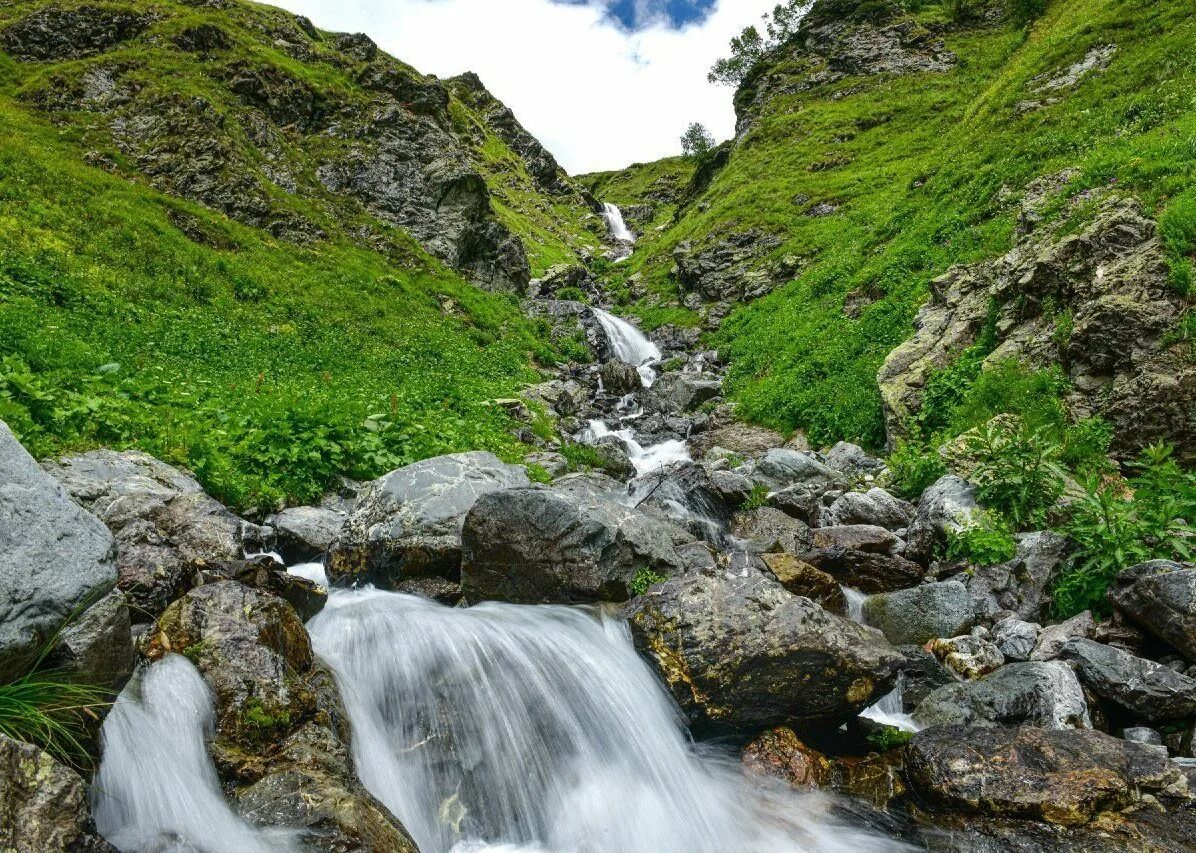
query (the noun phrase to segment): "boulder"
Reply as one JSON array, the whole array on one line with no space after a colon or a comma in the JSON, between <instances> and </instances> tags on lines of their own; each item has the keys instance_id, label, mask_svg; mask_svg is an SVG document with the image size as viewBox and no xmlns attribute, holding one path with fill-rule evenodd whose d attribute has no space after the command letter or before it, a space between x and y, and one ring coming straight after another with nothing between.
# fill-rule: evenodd
<instances>
[{"instance_id":1,"label":"boulder","mask_svg":"<svg viewBox=\"0 0 1196 853\"><path fill-rule=\"evenodd\" d=\"M723 732L747 738L766 728L785 725L800 727L836 726L852 718L887 691L900 658L878 632L829 613L807 598L792 595L775 581L750 571L739 574L695 574L672 579L629 603L627 613L636 646L654 666L698 732Z\"/></svg>"},{"instance_id":2,"label":"boulder","mask_svg":"<svg viewBox=\"0 0 1196 853\"><path fill-rule=\"evenodd\" d=\"M764 732L744 748L741 754L742 765L749 773L781 779L796 789L803 790L817 789L830 772L831 762L823 755L805 745L793 730L785 727L778 727Z\"/></svg>"},{"instance_id":3,"label":"boulder","mask_svg":"<svg viewBox=\"0 0 1196 853\"><path fill-rule=\"evenodd\" d=\"M1166 666L1087 639L1075 638L1067 642L1061 653L1063 660L1073 661L1082 682L1099 696L1133 714L1136 718L1154 722L1166 722L1196 717L1196 679L1177 672Z\"/></svg>"},{"instance_id":4,"label":"boulder","mask_svg":"<svg viewBox=\"0 0 1196 853\"><path fill-rule=\"evenodd\" d=\"M890 531L880 526L860 524L825 526L814 530L812 543L815 549L830 549L837 548L884 555L891 555L902 545L901 540Z\"/></svg>"},{"instance_id":5,"label":"boulder","mask_svg":"<svg viewBox=\"0 0 1196 853\"><path fill-rule=\"evenodd\" d=\"M966 582L973 601L977 618L986 621L1003 612L1012 612L1024 621L1041 623L1049 614L1051 600L1050 591L1054 586L1068 549L1067 538L1053 532L1043 531L1018 534L1017 555L1012 561L1000 565L974 567Z\"/></svg>"},{"instance_id":6,"label":"boulder","mask_svg":"<svg viewBox=\"0 0 1196 853\"><path fill-rule=\"evenodd\" d=\"M1091 637L1095 631L1096 624L1091 612L1085 611L1062 623L1051 625L1043 629L1034 650L1031 654L1031 660L1040 661L1052 660L1058 657L1070 639Z\"/></svg>"},{"instance_id":7,"label":"boulder","mask_svg":"<svg viewBox=\"0 0 1196 853\"><path fill-rule=\"evenodd\" d=\"M837 473L817 459L816 455L810 452L781 448L770 449L756 464L755 469L756 478L778 491L797 484L812 484L822 486L824 492L830 484L840 481Z\"/></svg>"},{"instance_id":8,"label":"boulder","mask_svg":"<svg viewBox=\"0 0 1196 853\"><path fill-rule=\"evenodd\" d=\"M329 549L327 567L330 580L368 580L389 588L403 578L425 575L436 575L455 581L460 577L462 527L467 514L480 497L505 489L530 486L530 481L523 466L504 464L491 453L473 452L432 458L398 469L369 484L359 496L358 504Z\"/></svg>"},{"instance_id":9,"label":"boulder","mask_svg":"<svg viewBox=\"0 0 1196 853\"><path fill-rule=\"evenodd\" d=\"M107 843L96 831L89 804L86 783L75 771L65 766L37 747L0 734L0 850L23 853L116 853L116 849Z\"/></svg>"},{"instance_id":10,"label":"boulder","mask_svg":"<svg viewBox=\"0 0 1196 853\"><path fill-rule=\"evenodd\" d=\"M584 500L622 502L628 497L627 485L605 474L593 471L569 474L555 480L552 485L552 490Z\"/></svg>"},{"instance_id":11,"label":"boulder","mask_svg":"<svg viewBox=\"0 0 1196 853\"><path fill-rule=\"evenodd\" d=\"M611 501L581 498L544 487L508 489L481 496L464 521L461 581L464 594L472 602L491 600L525 603L624 601L631 597L631 585L638 572L645 569L667 576L681 573L685 566L675 547L690 537L665 521Z\"/></svg>"},{"instance_id":12,"label":"boulder","mask_svg":"<svg viewBox=\"0 0 1196 853\"><path fill-rule=\"evenodd\" d=\"M914 721L922 727L957 725L980 726L1017 725L1047 729L1092 728L1083 691L1072 670L1061 661L1009 664L978 680L943 686L928 695L914 712Z\"/></svg>"},{"instance_id":13,"label":"boulder","mask_svg":"<svg viewBox=\"0 0 1196 853\"><path fill-rule=\"evenodd\" d=\"M1196 568L1167 561L1157 560L1134 566L1121 574L1109 590L1109 600L1117 609L1146 632L1172 646L1192 662L1196 662Z\"/></svg>"},{"instance_id":14,"label":"boulder","mask_svg":"<svg viewBox=\"0 0 1196 853\"><path fill-rule=\"evenodd\" d=\"M1023 621L1015 617L1008 617L995 622L992 631L992 642L1001 652L1005 659L1010 662L1020 662L1029 661L1036 646L1042 629L1039 624Z\"/></svg>"},{"instance_id":15,"label":"boulder","mask_svg":"<svg viewBox=\"0 0 1196 853\"><path fill-rule=\"evenodd\" d=\"M46 659L47 666L76 673L92 684L118 690L135 670L136 658L131 639L130 613L125 596L120 590L114 589L76 616L61 632L57 646Z\"/></svg>"},{"instance_id":16,"label":"boulder","mask_svg":"<svg viewBox=\"0 0 1196 853\"><path fill-rule=\"evenodd\" d=\"M885 462L868 454L859 446L847 442L839 441L825 456L825 464L845 477L850 480L859 480L869 476L876 476L886 470Z\"/></svg>"},{"instance_id":17,"label":"boulder","mask_svg":"<svg viewBox=\"0 0 1196 853\"><path fill-rule=\"evenodd\" d=\"M689 528L694 534L710 539L719 537L728 526L735 511L747 498L751 490L751 484L746 478L729 471L710 471L704 466L694 463L679 463L647 474L636 481L632 498L634 505L646 512L656 512L668 518L688 523Z\"/></svg>"},{"instance_id":18,"label":"boulder","mask_svg":"<svg viewBox=\"0 0 1196 853\"><path fill-rule=\"evenodd\" d=\"M1050 730L1031 728L952 726L933 727L915 734L905 752L905 769L910 788L925 809L935 811L1039 820L1066 826L1084 824L1101 812L1132 808L1146 795L1172 794L1188 798L1186 780L1160 748L1123 741L1092 730L1074 729Z\"/></svg>"},{"instance_id":19,"label":"boulder","mask_svg":"<svg viewBox=\"0 0 1196 853\"><path fill-rule=\"evenodd\" d=\"M692 443L695 458L705 458L719 449L728 454L733 454L743 457L753 457L764 453L770 449L780 447L786 441L780 433L763 427L734 421L730 423L719 425L694 439Z\"/></svg>"},{"instance_id":20,"label":"boulder","mask_svg":"<svg viewBox=\"0 0 1196 853\"><path fill-rule=\"evenodd\" d=\"M704 403L722 395L722 382L718 378L676 372L666 373L657 380L644 396L643 406L647 413L676 414L691 412Z\"/></svg>"},{"instance_id":21,"label":"boulder","mask_svg":"<svg viewBox=\"0 0 1196 853\"><path fill-rule=\"evenodd\" d=\"M836 499L823 513L822 518L823 526L852 525L873 525L893 531L906 530L915 517L915 508L910 504L896 498L882 488L873 488L866 492L848 492Z\"/></svg>"},{"instance_id":22,"label":"boulder","mask_svg":"<svg viewBox=\"0 0 1196 853\"><path fill-rule=\"evenodd\" d=\"M101 519L114 534L118 547L119 588L126 594L135 624L154 620L167 605L198 582L191 567L194 560L237 560L248 551L263 551L272 545L272 531L242 520L209 496L192 476L138 451L98 450L45 464L46 470L80 503Z\"/></svg>"},{"instance_id":23,"label":"boulder","mask_svg":"<svg viewBox=\"0 0 1196 853\"><path fill-rule=\"evenodd\" d=\"M843 587L831 576L802 561L796 556L786 553L771 553L762 555L763 562L785 589L794 594L808 598L816 602L829 612L842 616L847 616L847 603Z\"/></svg>"},{"instance_id":24,"label":"boulder","mask_svg":"<svg viewBox=\"0 0 1196 853\"><path fill-rule=\"evenodd\" d=\"M112 619L128 621L128 612L119 598L107 598L118 580L114 538L100 521L73 502L65 490L39 467L4 423L0 422L0 683L18 676L69 621L76 626L74 648L68 650L72 656L88 657L90 651L80 646L85 632L103 640L103 650L120 647L118 654L130 663L128 634L122 642L96 623L110 624ZM84 611L103 602L101 609L90 618Z\"/></svg>"},{"instance_id":25,"label":"boulder","mask_svg":"<svg viewBox=\"0 0 1196 853\"><path fill-rule=\"evenodd\" d=\"M806 524L774 508L765 506L738 513L732 519L730 531L734 536L746 541L749 548L757 553L770 553L781 552L796 554L808 551L811 541L811 531Z\"/></svg>"},{"instance_id":26,"label":"boulder","mask_svg":"<svg viewBox=\"0 0 1196 853\"><path fill-rule=\"evenodd\" d=\"M631 459L629 445L621 438L615 435L607 435L598 439L591 445L599 461L599 466L606 473L617 480L626 481L633 479L637 474L637 470Z\"/></svg>"},{"instance_id":27,"label":"boulder","mask_svg":"<svg viewBox=\"0 0 1196 853\"><path fill-rule=\"evenodd\" d=\"M909 527L907 557L924 562L928 561L936 548L946 544L949 533L957 533L970 526L977 515L981 510L976 498L976 486L953 475L946 475L927 489L920 499L915 519Z\"/></svg>"},{"instance_id":28,"label":"boulder","mask_svg":"<svg viewBox=\"0 0 1196 853\"><path fill-rule=\"evenodd\" d=\"M616 359L604 364L601 371L603 386L608 393L619 395L631 394L643 390L643 380L635 366Z\"/></svg>"},{"instance_id":29,"label":"boulder","mask_svg":"<svg viewBox=\"0 0 1196 853\"><path fill-rule=\"evenodd\" d=\"M286 509L267 518L266 523L274 530L276 549L288 565L320 561L345 523L347 515L333 509L318 507L296 507Z\"/></svg>"},{"instance_id":30,"label":"boulder","mask_svg":"<svg viewBox=\"0 0 1196 853\"><path fill-rule=\"evenodd\" d=\"M921 646L913 645L905 645L897 648L904 658L900 665L901 679L904 686L903 695L903 710L910 714L923 700L940 687L958 683L957 676L940 662L937 657Z\"/></svg>"},{"instance_id":31,"label":"boulder","mask_svg":"<svg viewBox=\"0 0 1196 853\"><path fill-rule=\"evenodd\" d=\"M919 645L936 638L957 636L970 629L973 619L966 588L957 580L922 585L899 591L870 596L863 604L864 622L881 630L889 641L895 644L910 644Z\"/></svg>"},{"instance_id":32,"label":"boulder","mask_svg":"<svg viewBox=\"0 0 1196 853\"><path fill-rule=\"evenodd\" d=\"M899 556L891 556L842 547L829 547L812 550L800 555L802 560L833 576L843 585L871 594L891 592L907 589L921 582L924 575L923 567Z\"/></svg>"},{"instance_id":33,"label":"boulder","mask_svg":"<svg viewBox=\"0 0 1196 853\"><path fill-rule=\"evenodd\" d=\"M965 635L957 637L935 639L927 647L949 669L965 679L975 679L1001 668L1006 662L1003 654L997 646L982 637L973 635Z\"/></svg>"}]
</instances>

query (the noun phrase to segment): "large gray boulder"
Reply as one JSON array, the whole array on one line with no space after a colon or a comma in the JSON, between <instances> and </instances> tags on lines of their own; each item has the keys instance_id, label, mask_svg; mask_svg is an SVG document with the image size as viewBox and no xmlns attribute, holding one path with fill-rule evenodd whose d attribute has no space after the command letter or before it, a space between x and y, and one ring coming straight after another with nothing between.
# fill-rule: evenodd
<instances>
[{"instance_id":1,"label":"large gray boulder","mask_svg":"<svg viewBox=\"0 0 1196 853\"><path fill-rule=\"evenodd\" d=\"M627 611L635 643L655 668L695 728L703 732L724 732L745 738L780 724L798 728L840 724L856 715L888 690L901 657L877 631L831 614L807 598L791 595L776 581L746 569L740 573L692 574L663 583L629 603Z\"/></svg>"},{"instance_id":2,"label":"large gray boulder","mask_svg":"<svg viewBox=\"0 0 1196 853\"><path fill-rule=\"evenodd\" d=\"M811 530L805 523L777 509L765 506L738 513L733 517L730 530L732 534L745 542L748 549L756 553L775 553L780 552L799 554L807 551L811 543Z\"/></svg>"},{"instance_id":3,"label":"large gray boulder","mask_svg":"<svg viewBox=\"0 0 1196 853\"><path fill-rule=\"evenodd\" d=\"M849 479L861 479L868 476L875 476L886 470L886 465L883 460L873 457L857 445L846 442L840 441L827 452L825 458L825 464Z\"/></svg>"},{"instance_id":4,"label":"large gray boulder","mask_svg":"<svg viewBox=\"0 0 1196 853\"><path fill-rule=\"evenodd\" d=\"M396 470L369 484L359 497L357 506L329 550L327 565L330 580L369 580L384 586L393 586L402 578L435 574L454 581L460 577L461 531L466 515L480 497L500 490L531 485L524 467L505 464L488 452L473 452L431 458Z\"/></svg>"},{"instance_id":5,"label":"large gray boulder","mask_svg":"<svg viewBox=\"0 0 1196 853\"><path fill-rule=\"evenodd\" d=\"M324 555L347 520L347 514L332 508L306 506L288 508L267 518L266 522L275 532L275 548L288 565L317 561Z\"/></svg>"},{"instance_id":6,"label":"large gray boulder","mask_svg":"<svg viewBox=\"0 0 1196 853\"><path fill-rule=\"evenodd\" d=\"M114 534L118 547L119 588L127 595L134 623L155 619L169 603L198 582L193 564L197 560L236 560L249 551L263 551L272 545L272 531L244 521L208 495L193 477L146 454L134 451L99 450L46 463L46 470L80 503L101 519Z\"/></svg>"},{"instance_id":7,"label":"large gray boulder","mask_svg":"<svg viewBox=\"0 0 1196 853\"><path fill-rule=\"evenodd\" d=\"M882 488L873 488L866 492L849 492L840 496L822 513L822 526L857 525L874 525L893 531L906 530L915 517L915 508L910 504L895 497Z\"/></svg>"},{"instance_id":8,"label":"large gray boulder","mask_svg":"<svg viewBox=\"0 0 1196 853\"><path fill-rule=\"evenodd\" d=\"M647 392L643 403L645 411L649 413L676 414L691 412L702 404L722 395L722 381L714 377L676 372L669 372L660 377Z\"/></svg>"},{"instance_id":9,"label":"large gray boulder","mask_svg":"<svg viewBox=\"0 0 1196 853\"><path fill-rule=\"evenodd\" d=\"M1046 729L1091 728L1091 722L1083 691L1072 670L1061 661L1008 664L982 679L944 686L931 693L914 711L914 720L922 727L953 725L985 726L1006 725L1027 725Z\"/></svg>"},{"instance_id":10,"label":"large gray boulder","mask_svg":"<svg viewBox=\"0 0 1196 853\"><path fill-rule=\"evenodd\" d=\"M921 645L932 639L957 636L970 630L973 619L967 590L960 581L951 581L926 584L899 591L874 595L864 601L863 614L865 622L881 630L889 641L897 645Z\"/></svg>"},{"instance_id":11,"label":"large gray boulder","mask_svg":"<svg viewBox=\"0 0 1196 853\"><path fill-rule=\"evenodd\" d=\"M1196 662L1196 568L1168 561L1158 560L1134 566L1121 574L1109 591L1109 599L1115 607L1146 632L1171 645L1191 662Z\"/></svg>"},{"instance_id":12,"label":"large gray boulder","mask_svg":"<svg viewBox=\"0 0 1196 853\"><path fill-rule=\"evenodd\" d=\"M945 544L950 533L957 533L970 526L981 510L976 497L976 486L954 475L946 475L931 486L921 496L915 520L909 527L907 557L927 562L937 547Z\"/></svg>"},{"instance_id":13,"label":"large gray boulder","mask_svg":"<svg viewBox=\"0 0 1196 853\"><path fill-rule=\"evenodd\" d=\"M116 853L116 849L101 838L96 831L88 802L86 783L78 774L35 746L17 741L0 733L0 849L17 853L54 853L59 850L74 853Z\"/></svg>"},{"instance_id":14,"label":"large gray boulder","mask_svg":"<svg viewBox=\"0 0 1196 853\"><path fill-rule=\"evenodd\" d=\"M770 449L755 465L755 478L769 485L775 490L780 490L793 485L809 483L825 487L839 479L838 473L821 462L814 453L783 448Z\"/></svg>"},{"instance_id":15,"label":"large gray boulder","mask_svg":"<svg viewBox=\"0 0 1196 853\"><path fill-rule=\"evenodd\" d=\"M1100 697L1134 714L1137 718L1155 722L1176 721L1196 717L1196 680L1160 664L1088 639L1078 638L1069 641L1062 651L1062 658L1073 662L1083 683Z\"/></svg>"},{"instance_id":16,"label":"large gray boulder","mask_svg":"<svg viewBox=\"0 0 1196 853\"><path fill-rule=\"evenodd\" d=\"M100 521L73 502L67 492L38 466L5 424L0 423L0 683L19 674L67 622L78 622L88 608L105 599L117 584L116 550L113 537ZM129 638L127 632L123 640L124 655L128 655ZM120 610L123 602L111 600L105 604ZM127 608L122 614L127 625Z\"/></svg>"},{"instance_id":17,"label":"large gray boulder","mask_svg":"<svg viewBox=\"0 0 1196 853\"><path fill-rule=\"evenodd\" d=\"M978 620L987 621L1001 613L1012 612L1024 621L1041 623L1048 616L1051 600L1050 594L1067 553L1068 544L1065 537L1049 531L1018 534L1017 556L1012 560L1000 565L974 567L966 581Z\"/></svg>"},{"instance_id":18,"label":"large gray boulder","mask_svg":"<svg viewBox=\"0 0 1196 853\"><path fill-rule=\"evenodd\" d=\"M1022 662L1030 660L1042 629L1038 623L1027 622L1015 617L1007 617L996 622L992 627L991 640L1009 662Z\"/></svg>"},{"instance_id":19,"label":"large gray boulder","mask_svg":"<svg viewBox=\"0 0 1196 853\"><path fill-rule=\"evenodd\" d=\"M581 498L544 487L507 489L482 496L466 517L462 533L463 553L461 580L464 594L469 601L495 600L522 603L624 601L631 597L631 586L638 572L646 569L668 577L683 572L686 564L675 548L691 538L683 531L664 520L611 501Z\"/></svg>"}]
</instances>

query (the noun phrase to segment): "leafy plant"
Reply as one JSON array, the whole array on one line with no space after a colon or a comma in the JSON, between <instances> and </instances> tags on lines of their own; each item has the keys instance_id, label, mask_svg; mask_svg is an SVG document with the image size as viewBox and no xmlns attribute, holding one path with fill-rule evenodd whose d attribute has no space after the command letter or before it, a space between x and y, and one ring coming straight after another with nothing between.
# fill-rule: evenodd
<instances>
[{"instance_id":1,"label":"leafy plant","mask_svg":"<svg viewBox=\"0 0 1196 853\"><path fill-rule=\"evenodd\" d=\"M1006 524L989 513L980 513L973 516L970 524L961 530L948 532L946 555L949 560L964 560L975 566L989 566L1008 562L1016 556L1018 543Z\"/></svg>"},{"instance_id":2,"label":"leafy plant","mask_svg":"<svg viewBox=\"0 0 1196 853\"><path fill-rule=\"evenodd\" d=\"M1017 530L1044 523L1048 509L1054 506L1066 488L1067 474L1060 462L1063 448L1049 439L1043 431L1030 431L1022 425L994 420L965 438L965 451L978 460L970 478L977 486L980 501L1005 516Z\"/></svg>"},{"instance_id":3,"label":"leafy plant","mask_svg":"<svg viewBox=\"0 0 1196 853\"><path fill-rule=\"evenodd\" d=\"M633 596L639 596L645 594L649 588L657 584L667 581L668 577L648 567L642 567L635 574L629 586L629 589Z\"/></svg>"},{"instance_id":4,"label":"leafy plant","mask_svg":"<svg viewBox=\"0 0 1196 853\"><path fill-rule=\"evenodd\" d=\"M748 26L737 36L733 37L730 43L730 56L718 60L708 74L708 82L727 85L740 85L768 52L786 41L795 33L802 18L813 4L808 0L787 0L775 5L773 10L763 16L764 34L755 26Z\"/></svg>"},{"instance_id":5,"label":"leafy plant","mask_svg":"<svg viewBox=\"0 0 1196 853\"><path fill-rule=\"evenodd\" d=\"M893 490L900 496L910 500L917 499L928 488L949 472L946 463L939 454L918 444L916 440L906 440L898 442L887 463L892 479Z\"/></svg>"},{"instance_id":6,"label":"leafy plant","mask_svg":"<svg viewBox=\"0 0 1196 853\"><path fill-rule=\"evenodd\" d=\"M765 484L758 484L754 485L748 497L741 508L744 511L750 511L767 506L771 491Z\"/></svg>"}]
</instances>

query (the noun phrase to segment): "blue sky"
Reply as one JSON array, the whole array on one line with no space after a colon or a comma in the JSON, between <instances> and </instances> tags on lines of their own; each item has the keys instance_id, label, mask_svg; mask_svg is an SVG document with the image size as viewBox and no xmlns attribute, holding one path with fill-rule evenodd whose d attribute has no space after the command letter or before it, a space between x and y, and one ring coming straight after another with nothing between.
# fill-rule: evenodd
<instances>
[{"instance_id":1,"label":"blue sky","mask_svg":"<svg viewBox=\"0 0 1196 853\"><path fill-rule=\"evenodd\" d=\"M702 121L721 140L733 135L732 90L708 84L706 74L713 62L725 54L729 39L770 9L778 0L267 0L273 4L309 16L322 29L367 33L385 50L426 73L448 78L468 70L476 71L489 89L513 109L523 124L548 147L571 174L613 169L680 153L679 138L691 121Z\"/></svg>"}]
</instances>

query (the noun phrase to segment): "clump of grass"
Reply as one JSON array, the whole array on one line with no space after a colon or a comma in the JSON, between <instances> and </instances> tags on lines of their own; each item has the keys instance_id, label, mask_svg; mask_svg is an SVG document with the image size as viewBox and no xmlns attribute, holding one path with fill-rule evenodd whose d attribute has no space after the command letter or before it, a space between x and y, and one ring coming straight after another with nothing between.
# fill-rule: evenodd
<instances>
[{"instance_id":1,"label":"clump of grass","mask_svg":"<svg viewBox=\"0 0 1196 853\"><path fill-rule=\"evenodd\" d=\"M84 744L88 724L98 719L97 712L109 705L109 694L103 689L74 680L69 674L54 670L32 672L0 687L0 733L13 739L37 745L59 760L73 766L86 766L91 762Z\"/></svg>"}]
</instances>

